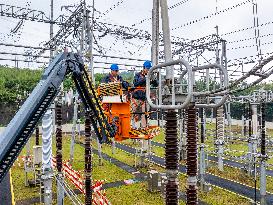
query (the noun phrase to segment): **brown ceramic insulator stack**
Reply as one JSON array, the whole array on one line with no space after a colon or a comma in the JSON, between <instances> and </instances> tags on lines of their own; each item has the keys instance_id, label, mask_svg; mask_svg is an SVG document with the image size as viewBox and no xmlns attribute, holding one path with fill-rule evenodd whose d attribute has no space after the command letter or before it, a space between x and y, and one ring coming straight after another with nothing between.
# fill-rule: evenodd
<instances>
[{"instance_id":1,"label":"brown ceramic insulator stack","mask_svg":"<svg viewBox=\"0 0 273 205\"><path fill-rule=\"evenodd\" d=\"M85 188L86 192L85 197L85 204L87 205L91 205L92 203L92 192L91 173L92 169L91 158L91 123L90 116L89 112L86 112L85 127Z\"/></svg>"},{"instance_id":2,"label":"brown ceramic insulator stack","mask_svg":"<svg viewBox=\"0 0 273 205\"><path fill-rule=\"evenodd\" d=\"M197 173L197 141L196 126L197 128L196 119L196 112L195 103L191 102L188 108L188 112L187 133L187 174L189 178L192 177L196 177ZM197 203L197 195L196 184L188 184L187 189L186 198L187 196L187 205L196 205Z\"/></svg>"},{"instance_id":3,"label":"brown ceramic insulator stack","mask_svg":"<svg viewBox=\"0 0 273 205\"><path fill-rule=\"evenodd\" d=\"M62 125L62 106L59 102L58 104L57 102L55 110L56 116L56 156L57 168L58 172L61 172L62 170Z\"/></svg>"},{"instance_id":4,"label":"brown ceramic insulator stack","mask_svg":"<svg viewBox=\"0 0 273 205\"><path fill-rule=\"evenodd\" d=\"M178 203L178 185L177 181L178 159L178 147L177 126L177 112L173 110L169 110L166 114L166 128L165 149L165 164L167 172L168 178L165 191L166 200L166 204L169 205L177 205Z\"/></svg>"},{"instance_id":5,"label":"brown ceramic insulator stack","mask_svg":"<svg viewBox=\"0 0 273 205\"><path fill-rule=\"evenodd\" d=\"M35 145L39 145L39 126L37 126L35 132L36 136L35 134Z\"/></svg>"},{"instance_id":6,"label":"brown ceramic insulator stack","mask_svg":"<svg viewBox=\"0 0 273 205\"><path fill-rule=\"evenodd\" d=\"M264 156L265 156L266 152L265 148L266 144L265 133L265 104L263 101L261 104L261 119L262 117L261 122L261 155Z\"/></svg>"}]
</instances>

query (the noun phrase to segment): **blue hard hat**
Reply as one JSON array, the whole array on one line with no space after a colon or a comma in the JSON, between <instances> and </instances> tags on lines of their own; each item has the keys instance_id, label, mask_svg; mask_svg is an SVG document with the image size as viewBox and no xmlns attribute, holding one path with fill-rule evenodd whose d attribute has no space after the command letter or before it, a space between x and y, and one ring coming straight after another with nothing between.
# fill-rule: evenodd
<instances>
[{"instance_id":1,"label":"blue hard hat","mask_svg":"<svg viewBox=\"0 0 273 205\"><path fill-rule=\"evenodd\" d=\"M110 68L112 71L118 71L119 69L118 65L116 64L112 64Z\"/></svg>"},{"instance_id":2,"label":"blue hard hat","mask_svg":"<svg viewBox=\"0 0 273 205\"><path fill-rule=\"evenodd\" d=\"M144 62L143 67L149 69L153 66L152 65L151 61L148 60Z\"/></svg>"}]
</instances>

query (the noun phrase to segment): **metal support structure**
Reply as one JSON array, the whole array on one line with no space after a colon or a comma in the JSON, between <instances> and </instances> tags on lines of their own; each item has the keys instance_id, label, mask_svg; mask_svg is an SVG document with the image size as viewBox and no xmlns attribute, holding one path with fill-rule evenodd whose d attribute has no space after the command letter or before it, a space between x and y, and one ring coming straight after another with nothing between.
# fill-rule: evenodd
<instances>
[{"instance_id":1,"label":"metal support structure","mask_svg":"<svg viewBox=\"0 0 273 205\"><path fill-rule=\"evenodd\" d=\"M158 63L159 44L159 0L153 0L152 20L152 52L151 60L152 58L152 63L153 65L157 65Z\"/></svg>"},{"instance_id":2,"label":"metal support structure","mask_svg":"<svg viewBox=\"0 0 273 205\"><path fill-rule=\"evenodd\" d=\"M53 24L54 26L53 21L54 15L53 10L54 6L53 8L53 0L51 0L50 9L51 13L50 11L50 40L54 39L53 38L53 33L54 35L53 30ZM54 58L53 57L53 49L51 45L50 47L50 59Z\"/></svg>"},{"instance_id":3,"label":"metal support structure","mask_svg":"<svg viewBox=\"0 0 273 205\"><path fill-rule=\"evenodd\" d=\"M251 103L250 105L251 109L252 129L252 134L250 138L249 136L248 143L248 165L247 170L249 175L252 175L253 173L255 155L257 154L258 136L258 118L257 103Z\"/></svg>"},{"instance_id":4,"label":"metal support structure","mask_svg":"<svg viewBox=\"0 0 273 205\"><path fill-rule=\"evenodd\" d=\"M146 159L150 159L150 148L149 146L151 145L149 141L150 140L143 140L139 139L137 141L140 147L136 148L135 159L135 166L139 168L149 167L146 161Z\"/></svg>"},{"instance_id":5,"label":"metal support structure","mask_svg":"<svg viewBox=\"0 0 273 205\"><path fill-rule=\"evenodd\" d=\"M177 127L177 112L174 110L168 110L166 114L166 127L165 148L165 163L167 179L167 182L165 190L165 195L166 205L177 205L178 203L178 181L177 177L178 173L178 148Z\"/></svg>"},{"instance_id":6,"label":"metal support structure","mask_svg":"<svg viewBox=\"0 0 273 205\"><path fill-rule=\"evenodd\" d=\"M26 157L24 163L25 180L25 186L29 186L29 185L28 173L31 173L33 170L31 162L31 157L30 150L31 152L30 148L31 149L30 145L31 146L30 142L31 138L27 141L26 146Z\"/></svg>"},{"instance_id":7,"label":"metal support structure","mask_svg":"<svg viewBox=\"0 0 273 205\"><path fill-rule=\"evenodd\" d=\"M241 137L244 137L244 133L245 121L244 114L242 114L241 119Z\"/></svg>"},{"instance_id":8,"label":"metal support structure","mask_svg":"<svg viewBox=\"0 0 273 205\"><path fill-rule=\"evenodd\" d=\"M206 191L205 176L206 169L205 156L205 143L206 127L205 118L204 116L205 112L204 108L200 108L200 117L201 121L200 134L200 148L199 146L200 151L199 156L200 156L199 163L199 175L200 173L199 179L201 191Z\"/></svg>"},{"instance_id":9,"label":"metal support structure","mask_svg":"<svg viewBox=\"0 0 273 205\"><path fill-rule=\"evenodd\" d=\"M224 167L223 166L223 161L224 145L225 141L224 140L224 113L223 106L219 106L221 107L218 107L216 113L217 111L216 122L217 120L216 127L216 139L215 144L217 148L218 165L218 169L221 171L223 171Z\"/></svg>"},{"instance_id":10,"label":"metal support structure","mask_svg":"<svg viewBox=\"0 0 273 205\"><path fill-rule=\"evenodd\" d=\"M51 0L50 9L50 40L48 41L53 41L53 36L54 34L53 29L54 23L53 25L54 11L54 0ZM51 62L53 58L54 54L54 46L53 44L49 44L50 53L50 57L49 62ZM53 119L53 132L55 133L56 128L55 127L55 117L51 118ZM55 116L55 105L53 102L52 106L53 110L52 108L52 115Z\"/></svg>"},{"instance_id":11,"label":"metal support structure","mask_svg":"<svg viewBox=\"0 0 273 205\"><path fill-rule=\"evenodd\" d=\"M241 135L243 138L246 137L246 132L247 134L246 130L247 132L246 128L248 128L246 126L247 110L245 106L243 107L242 122L241 131Z\"/></svg>"},{"instance_id":12,"label":"metal support structure","mask_svg":"<svg viewBox=\"0 0 273 205\"><path fill-rule=\"evenodd\" d=\"M74 103L73 118L72 133L71 137L70 152L70 158L69 162L71 166L72 165L74 160L74 150L76 134L76 129L78 117L78 96L79 98L77 91L74 96Z\"/></svg>"},{"instance_id":13,"label":"metal support structure","mask_svg":"<svg viewBox=\"0 0 273 205\"><path fill-rule=\"evenodd\" d=\"M170 33L169 20L168 11L167 0L160 0L161 14L162 23L163 37L164 48L165 62L169 62L172 61L172 57L171 42ZM173 76L174 76L173 65L169 66L168 66L166 70L166 80L172 80Z\"/></svg>"},{"instance_id":14,"label":"metal support structure","mask_svg":"<svg viewBox=\"0 0 273 205\"><path fill-rule=\"evenodd\" d=\"M82 11L81 13L82 17L81 26L80 41L80 54L83 58L84 55L85 49L84 45L85 47L84 43L85 39L86 25L86 16L87 12L86 8L86 4L85 0L83 0L82 3Z\"/></svg>"},{"instance_id":15,"label":"metal support structure","mask_svg":"<svg viewBox=\"0 0 273 205\"><path fill-rule=\"evenodd\" d=\"M185 127L186 116L184 108L182 111L180 108L179 113L179 123L178 121L179 129L179 160L186 160L186 134L185 129L186 125Z\"/></svg>"},{"instance_id":16,"label":"metal support structure","mask_svg":"<svg viewBox=\"0 0 273 205\"><path fill-rule=\"evenodd\" d=\"M252 115L252 106L249 102L248 117L249 122L248 129L248 162L247 171L249 175L251 175L253 170L253 159L254 161L252 154L252 136L253 138L252 131L252 120L253 122Z\"/></svg>"},{"instance_id":17,"label":"metal support structure","mask_svg":"<svg viewBox=\"0 0 273 205\"><path fill-rule=\"evenodd\" d=\"M266 201L266 162L267 158L266 151L266 145L265 122L265 104L263 101L261 104L261 142L261 162L260 166L261 170L260 175L260 193L261 197L260 202L261 205L265 205L267 204Z\"/></svg>"},{"instance_id":18,"label":"metal support structure","mask_svg":"<svg viewBox=\"0 0 273 205\"><path fill-rule=\"evenodd\" d=\"M233 138L232 128L232 124L231 111L231 105L230 107L231 103L229 102L226 103L226 109L227 107L226 111L227 119L227 125L229 130L228 131L229 134L228 135L226 138L226 142L228 143L228 140L232 138Z\"/></svg>"},{"instance_id":19,"label":"metal support structure","mask_svg":"<svg viewBox=\"0 0 273 205\"><path fill-rule=\"evenodd\" d=\"M189 205L196 205L198 200L197 199L197 139L196 130L197 132L196 126L197 128L196 121L196 109L195 104L196 103L192 102L189 105L188 110L187 135L187 177L188 175L187 182L187 189L186 193L187 203Z\"/></svg>"},{"instance_id":20,"label":"metal support structure","mask_svg":"<svg viewBox=\"0 0 273 205\"><path fill-rule=\"evenodd\" d=\"M93 65L93 44L94 20L94 12L95 12L94 8L94 4L95 4L94 0L91 2L93 3L93 7L91 20L91 24L90 26L89 17L89 11L86 11L86 28L87 44L88 48L87 49L86 55L89 62L89 70L91 74L91 78L94 84L95 84L94 70Z\"/></svg>"}]
</instances>

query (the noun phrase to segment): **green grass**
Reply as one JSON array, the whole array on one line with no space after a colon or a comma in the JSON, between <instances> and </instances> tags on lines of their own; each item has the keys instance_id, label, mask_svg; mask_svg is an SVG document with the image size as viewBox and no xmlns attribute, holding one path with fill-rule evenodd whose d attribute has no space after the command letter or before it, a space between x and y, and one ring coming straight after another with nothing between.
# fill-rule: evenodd
<instances>
[{"instance_id":1,"label":"green grass","mask_svg":"<svg viewBox=\"0 0 273 205\"><path fill-rule=\"evenodd\" d=\"M203 201L211 205L239 205L237 204L244 205L249 205L249 200L230 192L214 186L212 186L212 190L208 192L203 192L199 190L198 191L198 198ZM186 192L186 182L187 178L185 174L179 174L179 180L180 190L184 192Z\"/></svg>"},{"instance_id":2,"label":"green grass","mask_svg":"<svg viewBox=\"0 0 273 205\"><path fill-rule=\"evenodd\" d=\"M106 191L106 195L107 197L113 205L120 204L164 204L162 198L159 193L149 193L147 190L146 183L138 183L131 185L108 189ZM111 182L126 179L133 178L133 176L124 171L112 164L104 160L103 161L103 166L98 166L98 156L94 154L92 159L93 171L93 179L99 179L106 180L106 182ZM226 204L227 205L240 204L244 205L249 204L248 200L242 197L222 189L213 186L213 190L207 193L198 192L199 198L209 204L218 205ZM12 172L15 196L16 200L20 200L33 197L39 197L39 188L29 188L24 186L24 176L23 167L19 168L16 164L12 169ZM225 166L226 172L221 173L212 167L209 171L214 174L227 178L243 182L252 186L253 181L242 174L239 170L232 168L226 168ZM127 153L118 149L115 150L115 154L112 154L112 148L108 145L103 145L102 151L107 154L133 167L135 158L134 155ZM73 168L77 170L83 170L84 166L84 149L79 145L75 145L75 151ZM65 136L63 143L63 156L64 160L69 160L70 140L70 136ZM181 191L185 191L186 187L186 176L180 173L179 178ZM156 155L163 157L164 155L164 148L154 147L153 150ZM163 131L161 134L152 140L163 143L165 139ZM139 146L131 140L127 140L121 143L134 147ZM152 164L150 168L163 172L164 168ZM273 183L271 178L268 178L268 191L273 190L272 185ZM241 149L244 144L234 144L232 148L237 149ZM92 146L97 149L97 144L93 139ZM53 140L53 154L55 154L55 140ZM65 199L65 204L71 204L70 199ZM85 200L83 194L78 196L83 200ZM147 169L139 169L143 172L147 172ZM56 190L55 183L52 189ZM21 155L25 154L25 149L24 149ZM34 141L34 138L32 138L32 145ZM180 204L185 204L184 202L180 202Z\"/></svg>"},{"instance_id":3,"label":"green grass","mask_svg":"<svg viewBox=\"0 0 273 205\"><path fill-rule=\"evenodd\" d=\"M249 204L249 200L237 195L217 187L213 187L212 191L208 192L209 193L204 193L200 191L199 194L200 199L210 204L217 205L219 201L219 205L235 205L237 201L241 203L240 204L244 205ZM106 145L104 145L102 151L114 157L115 157L124 162L127 162L124 160L130 161L133 160L133 156L125 156L126 153L119 150L116 154L118 155L112 155L111 147ZM182 191L186 191L186 176L182 174L179 175L180 181L180 187ZM129 142L124 141L122 143L135 147L136 144ZM131 203L127 202L122 202L121 199L116 203L119 204L126 204L126 203L130 204L134 204L136 202ZM157 170L162 172L165 169L158 170L158 167L153 167ZM164 149L162 148L158 148L156 149L161 149L164 154ZM115 198L113 202L113 204L115 204ZM138 204L142 204L141 200ZM132 159L128 160L128 157ZM184 204L182 201L180 204ZM149 203L145 203L143 204L147 204ZM162 203L157 203L160 204Z\"/></svg>"},{"instance_id":4,"label":"green grass","mask_svg":"<svg viewBox=\"0 0 273 205\"><path fill-rule=\"evenodd\" d=\"M157 156L161 157L165 157L165 149L162 147L158 147L154 146L153 148L152 146L152 152Z\"/></svg>"},{"instance_id":5,"label":"green grass","mask_svg":"<svg viewBox=\"0 0 273 205\"><path fill-rule=\"evenodd\" d=\"M237 182L250 186L254 187L255 185L254 177L253 176L249 176L248 174L244 172L239 169L227 166L224 167L224 171L223 172L218 170L217 166L216 168L216 163L213 163L214 166L209 167L207 170L207 172L224 178L236 181ZM273 193L273 178L271 177L267 177L267 185L266 190L269 192ZM258 174L257 179L257 187L260 188L260 178Z\"/></svg>"},{"instance_id":6,"label":"green grass","mask_svg":"<svg viewBox=\"0 0 273 205\"><path fill-rule=\"evenodd\" d=\"M123 170L107 161L103 160L103 166L98 166L98 156L93 155L93 164L92 176L94 180L105 180L106 183L133 178L133 175ZM25 178L23 164L21 161L21 165L19 168L17 161L12 168L12 174L14 190L15 201L32 198L33 197L39 197L39 187L35 187L31 188L30 187L26 187L24 182ZM84 148L76 144L75 147L74 163L73 166L75 170L84 170ZM70 141L70 137L64 135L63 140L63 160L69 160ZM56 149L54 145L56 140L53 140L53 155ZM25 155L26 152L25 147L20 155ZM54 181L53 186L53 191L56 192L56 186ZM31 145L35 144L34 143L34 138L31 138ZM32 179L32 176L28 177ZM71 184L72 188L74 186Z\"/></svg>"},{"instance_id":7,"label":"green grass","mask_svg":"<svg viewBox=\"0 0 273 205\"><path fill-rule=\"evenodd\" d=\"M152 141L158 142L161 143L165 143L165 136L164 129L161 129L161 130L160 134L152 139Z\"/></svg>"},{"instance_id":8,"label":"green grass","mask_svg":"<svg viewBox=\"0 0 273 205\"><path fill-rule=\"evenodd\" d=\"M124 186L120 187L112 188L106 190L106 195L113 205L148 205L146 204L153 205L163 205L164 203L163 199L162 198L159 193L151 193L147 191L147 187L146 183L137 183L128 186Z\"/></svg>"}]
</instances>

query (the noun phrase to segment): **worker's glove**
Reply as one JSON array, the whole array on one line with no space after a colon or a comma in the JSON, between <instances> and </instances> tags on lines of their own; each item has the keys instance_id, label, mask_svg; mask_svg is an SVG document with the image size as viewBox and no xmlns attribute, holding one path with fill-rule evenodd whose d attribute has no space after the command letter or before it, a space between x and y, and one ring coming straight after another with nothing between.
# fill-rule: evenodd
<instances>
[{"instance_id":1,"label":"worker's glove","mask_svg":"<svg viewBox=\"0 0 273 205\"><path fill-rule=\"evenodd\" d=\"M129 84L127 81L123 81L122 83L122 87L126 90L128 90Z\"/></svg>"}]
</instances>

